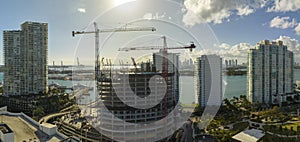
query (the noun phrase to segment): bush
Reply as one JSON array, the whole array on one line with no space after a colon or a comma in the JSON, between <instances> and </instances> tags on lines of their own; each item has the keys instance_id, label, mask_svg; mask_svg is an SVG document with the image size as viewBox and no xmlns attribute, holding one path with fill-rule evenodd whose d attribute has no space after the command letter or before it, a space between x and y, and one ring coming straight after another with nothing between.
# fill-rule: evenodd
<instances>
[{"instance_id":1,"label":"bush","mask_svg":"<svg viewBox=\"0 0 300 142\"><path fill-rule=\"evenodd\" d=\"M241 123L237 123L233 125L233 130L235 131L238 130L236 131L241 131L245 129L249 126L249 123L247 122L239 122Z\"/></svg>"}]
</instances>

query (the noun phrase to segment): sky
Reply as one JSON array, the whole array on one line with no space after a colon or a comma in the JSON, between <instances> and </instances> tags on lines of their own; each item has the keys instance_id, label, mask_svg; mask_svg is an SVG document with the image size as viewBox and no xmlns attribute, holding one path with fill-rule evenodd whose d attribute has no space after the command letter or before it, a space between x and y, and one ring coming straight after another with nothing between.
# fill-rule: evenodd
<instances>
[{"instance_id":1,"label":"sky","mask_svg":"<svg viewBox=\"0 0 300 142\"><path fill-rule=\"evenodd\" d=\"M117 48L127 46L138 45L137 42L154 38L161 36L162 34L181 42L186 43L192 40L202 48L196 51L200 54L211 53L215 53L219 54L225 58L237 58L245 61L247 51L260 41L265 39L272 40L282 40L287 45L289 50L294 51L296 60L300 62L298 54L300 53L300 1L296 0L251 0L247 1L235 0L174 0L170 1L164 0L70 0L29 0L25 1L12 0L1 1L0 10L0 38L3 39L2 30L13 30L20 29L20 25L26 21L45 22L49 24L49 48L48 63L51 64L54 60L57 65L62 61L66 64L75 64L74 60L78 57L86 64L92 61L94 44L94 35L90 35L75 37L70 36L73 30L93 30L92 22L96 22L102 28L113 28L122 25L131 21L135 24L146 26L155 26L158 32L152 33L148 32L111 34L101 34L100 39L102 49L101 56L112 56L116 54ZM0 64L3 64L3 43L0 39ZM118 57L131 56L134 52L132 54L118 53ZM171 46L179 46L174 43L169 41ZM150 53L146 51L138 53L143 54ZM133 21L138 19L142 19L142 21Z\"/></svg>"}]
</instances>

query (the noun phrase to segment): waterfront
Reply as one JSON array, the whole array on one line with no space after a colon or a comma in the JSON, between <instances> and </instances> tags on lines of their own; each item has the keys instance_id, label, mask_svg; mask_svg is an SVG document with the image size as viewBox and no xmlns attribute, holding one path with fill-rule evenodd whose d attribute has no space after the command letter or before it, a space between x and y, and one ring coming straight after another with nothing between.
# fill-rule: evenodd
<instances>
[{"instance_id":1,"label":"waterfront","mask_svg":"<svg viewBox=\"0 0 300 142\"><path fill-rule=\"evenodd\" d=\"M247 86L247 78L246 74L241 76L224 76L224 80L225 80L227 84L225 88L225 92L224 97L229 99L235 96L238 97L241 95L246 95ZM180 79L180 101L184 103L191 103L195 101L194 88L194 78L191 76L181 76ZM48 84L57 83L64 86L70 87L73 85L72 81L68 80L48 80ZM296 80L300 80L300 69L294 69L294 82L296 82ZM1 71L0 76L0 82L3 82L3 74ZM89 84L82 82L80 83L88 86Z\"/></svg>"},{"instance_id":2,"label":"waterfront","mask_svg":"<svg viewBox=\"0 0 300 142\"><path fill-rule=\"evenodd\" d=\"M235 97L239 97L241 95L246 95L247 87L247 76L245 75L241 75L243 76L224 76L224 81L226 81L225 92L223 98L227 98L230 99L235 96ZM193 85L193 77L189 76L182 76L180 81L181 99L180 97L181 102L185 103L189 103L194 102L195 99ZM297 82L295 81L300 80L300 69L294 69L294 82Z\"/></svg>"}]
</instances>

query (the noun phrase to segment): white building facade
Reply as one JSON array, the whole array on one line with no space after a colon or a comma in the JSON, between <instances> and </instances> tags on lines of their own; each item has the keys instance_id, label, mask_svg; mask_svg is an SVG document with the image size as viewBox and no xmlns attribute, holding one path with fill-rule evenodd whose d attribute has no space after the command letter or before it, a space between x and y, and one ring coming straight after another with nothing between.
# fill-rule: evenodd
<instances>
[{"instance_id":1,"label":"white building facade","mask_svg":"<svg viewBox=\"0 0 300 142\"><path fill-rule=\"evenodd\" d=\"M223 97L223 93L222 88L223 84L222 73L222 59L220 56L214 55L202 55L202 56L196 59L195 68L195 73L196 93L195 98L196 102L195 103L200 105L201 107L210 106L216 106L221 105Z\"/></svg>"},{"instance_id":2,"label":"white building facade","mask_svg":"<svg viewBox=\"0 0 300 142\"><path fill-rule=\"evenodd\" d=\"M294 57L293 52L287 50L287 46L283 45L283 41L271 42L267 40L264 40L257 44L255 49L250 49L248 56L248 74L247 95L250 102L255 103L277 104L286 101L282 96L288 93L293 93L293 69Z\"/></svg>"}]
</instances>

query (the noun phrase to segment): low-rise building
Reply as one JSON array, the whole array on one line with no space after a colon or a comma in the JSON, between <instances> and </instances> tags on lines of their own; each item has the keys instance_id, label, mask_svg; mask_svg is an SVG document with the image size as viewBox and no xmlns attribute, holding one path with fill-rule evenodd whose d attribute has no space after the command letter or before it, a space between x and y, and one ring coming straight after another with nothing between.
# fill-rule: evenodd
<instances>
[{"instance_id":1,"label":"low-rise building","mask_svg":"<svg viewBox=\"0 0 300 142\"><path fill-rule=\"evenodd\" d=\"M2 142L14 142L14 134L12 130L10 129L8 125L4 124L0 124L0 138Z\"/></svg>"},{"instance_id":2,"label":"low-rise building","mask_svg":"<svg viewBox=\"0 0 300 142\"><path fill-rule=\"evenodd\" d=\"M249 129L244 131L243 131L237 134L232 137L233 139L238 141L241 142L256 142L258 141L265 135L263 131L261 130L253 129Z\"/></svg>"},{"instance_id":3,"label":"low-rise building","mask_svg":"<svg viewBox=\"0 0 300 142\"><path fill-rule=\"evenodd\" d=\"M0 114L0 119L2 123L1 125L0 123L0 135L1 141L6 142L11 142L18 141L16 142L27 141L38 141L45 142L43 141L51 142L64 141L62 140L77 141L73 138L71 138L57 131L57 126L55 125L45 123L41 124L40 124L34 120L23 113L13 113L6 111L1 111Z\"/></svg>"}]
</instances>

